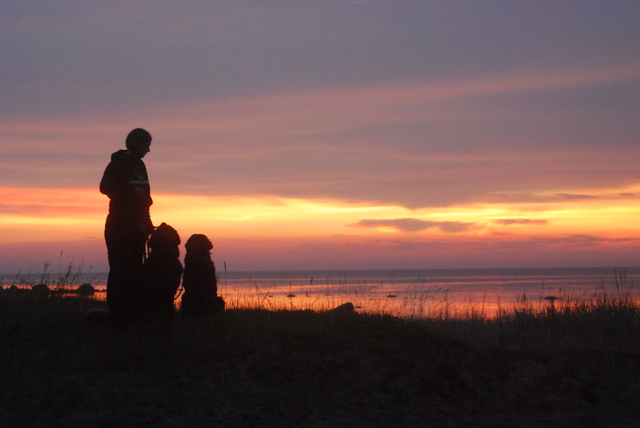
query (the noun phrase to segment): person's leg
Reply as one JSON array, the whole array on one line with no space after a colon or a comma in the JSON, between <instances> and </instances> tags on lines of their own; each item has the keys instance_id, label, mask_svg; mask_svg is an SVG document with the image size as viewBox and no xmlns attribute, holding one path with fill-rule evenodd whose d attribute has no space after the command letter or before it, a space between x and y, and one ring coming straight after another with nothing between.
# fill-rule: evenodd
<instances>
[{"instance_id":1,"label":"person's leg","mask_svg":"<svg viewBox=\"0 0 640 428\"><path fill-rule=\"evenodd\" d=\"M140 278L144 256L144 243L126 236L115 236L111 235L107 240L107 246L110 269L107 284L107 302L110 313L115 323L127 323L133 321L138 315L141 299L145 297L139 295Z\"/></svg>"}]
</instances>

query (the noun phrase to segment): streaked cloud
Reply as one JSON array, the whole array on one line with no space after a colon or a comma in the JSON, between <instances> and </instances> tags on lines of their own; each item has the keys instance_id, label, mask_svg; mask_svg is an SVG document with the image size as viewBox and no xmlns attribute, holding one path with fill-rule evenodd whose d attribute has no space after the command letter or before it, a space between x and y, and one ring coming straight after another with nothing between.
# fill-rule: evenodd
<instances>
[{"instance_id":1,"label":"streaked cloud","mask_svg":"<svg viewBox=\"0 0 640 428\"><path fill-rule=\"evenodd\" d=\"M66 221L80 223L90 222L97 218L103 218L106 206L105 197L96 191L84 189L80 190L36 188L22 188L0 187L0 198L3 202L0 206L0 221L7 221L12 218L21 223L51 221Z\"/></svg>"},{"instance_id":2,"label":"streaked cloud","mask_svg":"<svg viewBox=\"0 0 640 428\"><path fill-rule=\"evenodd\" d=\"M598 197L592 195L574 194L559 193L559 194L554 195L560 199L565 200L576 200L593 199Z\"/></svg>"},{"instance_id":3,"label":"streaked cloud","mask_svg":"<svg viewBox=\"0 0 640 428\"><path fill-rule=\"evenodd\" d=\"M446 233L455 233L465 231L474 224L452 221L428 221L412 218L401 218L399 219L364 219L360 220L356 223L347 225L350 227L369 228L378 229L390 228L402 232L415 232L425 230L432 228L437 228Z\"/></svg>"},{"instance_id":4,"label":"streaked cloud","mask_svg":"<svg viewBox=\"0 0 640 428\"><path fill-rule=\"evenodd\" d=\"M539 245L561 245L585 247L589 247L596 246L600 244L623 243L634 242L640 240L640 237L634 237L612 238L601 237L584 234L580 234L563 237L557 237L553 238L545 237L531 237L530 241Z\"/></svg>"},{"instance_id":5,"label":"streaked cloud","mask_svg":"<svg viewBox=\"0 0 640 428\"><path fill-rule=\"evenodd\" d=\"M545 207L538 204L478 204L425 210L411 210L398 206L381 206L335 200L290 199L271 196L252 198L239 196L209 197L198 195L156 194L151 217L156 224L163 221L174 226L185 239L193 233L205 233L215 243L214 260L223 261L232 269L368 268L375 259L378 267L423 267L438 268L459 266L492 267L497 259L505 266L567 266L600 260L621 263L639 251L640 228L633 225L640 212L633 200L615 199L622 204L613 206L603 198L558 202ZM69 258L82 259L96 269L106 270L104 242L102 238L107 198L91 189L23 189L3 188L4 212L0 216L0 268L12 265L24 270L47 261L57 260L61 251ZM515 226L506 233L497 233L492 226L497 218ZM541 229L532 216L517 218L517 214L535 214L552 220ZM52 203L47 210L31 208L44 200ZM85 212L76 211L74 207L84 207ZM388 231L404 232L391 235Z\"/></svg>"},{"instance_id":6,"label":"streaked cloud","mask_svg":"<svg viewBox=\"0 0 640 428\"><path fill-rule=\"evenodd\" d=\"M626 184L636 169L634 155L622 156L611 147L599 148L597 134L584 140L564 128L539 150L530 141L549 141L549 122L557 121L558 114L541 112L514 119L517 108L529 108L527 97L513 101L518 107L493 112L493 95L477 98L472 88L460 92L460 100L436 84L388 87L366 87L298 92L265 97L239 98L214 102L162 107L136 113L135 117L85 117L36 121L0 121L0 137L5 144L0 147L0 178L5 185L31 187L43 184L59 187L77 187L98 181L111 153L121 147L127 130L141 124L151 130L155 142L146 160L154 191L206 195L277 195L289 198L332 198L402 205L411 208L442 206L475 201L540 202L590 197L583 191ZM618 141L619 149L632 154L640 149L625 147L640 131L637 120L621 129L615 121L615 132L626 134ZM441 93L454 97L450 100L419 98L420 88L426 93ZM591 122L590 118L566 119L579 129ZM505 84L504 88L532 86ZM452 89L465 82L450 82ZM557 191L570 188L574 193ZM479 80L469 87L484 84Z\"/></svg>"},{"instance_id":7,"label":"streaked cloud","mask_svg":"<svg viewBox=\"0 0 640 428\"><path fill-rule=\"evenodd\" d=\"M512 225L544 225L548 223L548 220L542 219L500 219L493 222L507 226Z\"/></svg>"}]
</instances>

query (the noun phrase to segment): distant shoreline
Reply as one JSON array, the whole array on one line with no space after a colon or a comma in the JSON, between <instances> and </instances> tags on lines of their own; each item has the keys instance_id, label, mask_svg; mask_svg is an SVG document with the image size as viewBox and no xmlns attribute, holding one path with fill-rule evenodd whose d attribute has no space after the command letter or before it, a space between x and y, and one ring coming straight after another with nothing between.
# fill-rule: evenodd
<instances>
[{"instance_id":1,"label":"distant shoreline","mask_svg":"<svg viewBox=\"0 0 640 428\"><path fill-rule=\"evenodd\" d=\"M503 308L518 305L544 307L550 299L569 301L588 301L597 296L621 297L640 302L640 268L511 268L505 269L371 270L317 271L311 270L289 271L218 271L218 292L233 308L288 309L302 309L323 310L348 302L353 303L358 311L404 317L432 317L444 308L451 313L476 312L491 316ZM0 283L4 289L12 285L27 289L42 283L54 290L67 289L72 293L74 288L87 282L95 288L95 298L105 300L107 273L79 274L61 278L50 272L46 277L42 275L3 279ZM181 300L179 291L174 302L178 308Z\"/></svg>"},{"instance_id":2,"label":"distant shoreline","mask_svg":"<svg viewBox=\"0 0 640 428\"><path fill-rule=\"evenodd\" d=\"M305 274L322 273L327 273L339 275L347 272L351 273L378 272L388 272L392 273L403 272L429 273L434 274L442 272L459 272L463 273L486 272L534 272L589 271L622 270L636 270L640 272L640 266L616 266L550 267L505 267L461 268L410 268L404 269L400 268L380 269L366 268L344 269L277 269L267 270L263 269L249 270L223 270L217 263L217 272L235 276L245 276L258 273L278 274L285 273ZM39 277L44 274L31 271L29 272L20 272L0 273L0 279L21 276ZM108 275L108 271L101 272L82 273L83 276L104 276ZM54 272L50 271L45 274L49 276L55 276L63 274L63 272Z\"/></svg>"}]
</instances>

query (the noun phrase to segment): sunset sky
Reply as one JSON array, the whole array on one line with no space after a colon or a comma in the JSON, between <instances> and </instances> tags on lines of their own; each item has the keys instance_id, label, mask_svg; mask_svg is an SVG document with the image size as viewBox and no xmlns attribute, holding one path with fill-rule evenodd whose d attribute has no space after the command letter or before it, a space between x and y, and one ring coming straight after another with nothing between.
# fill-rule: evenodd
<instances>
[{"instance_id":1,"label":"sunset sky","mask_svg":"<svg viewBox=\"0 0 640 428\"><path fill-rule=\"evenodd\" d=\"M524 1L300 0L154 1L2 0L0 14L0 274L41 270L45 262L64 266L72 260L88 272L108 271L103 233L109 198L98 192L98 184L112 152L122 148L128 131L141 126L153 135L151 151L145 158L153 195L152 221L174 225L184 241L193 233L205 233L214 243L213 258L219 269L246 270L612 266L640 266L640 2L629 0Z\"/></svg>"}]
</instances>

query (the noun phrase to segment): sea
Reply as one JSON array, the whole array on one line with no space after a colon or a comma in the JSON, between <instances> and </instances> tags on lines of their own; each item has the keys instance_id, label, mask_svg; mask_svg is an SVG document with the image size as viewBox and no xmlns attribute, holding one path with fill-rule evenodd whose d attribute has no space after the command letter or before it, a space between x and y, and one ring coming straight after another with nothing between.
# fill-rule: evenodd
<instances>
[{"instance_id":1,"label":"sea","mask_svg":"<svg viewBox=\"0 0 640 428\"><path fill-rule=\"evenodd\" d=\"M218 292L225 299L228 308L245 307L270 309L325 310L350 302L360 311L410 317L481 314L489 315L518 306L534 306L552 305L559 299L567 301L588 301L595 298L618 297L640 299L640 267L599 267L595 268L518 268L496 269L425 269L395 270L311 270L289 271L218 271ZM96 290L96 298L105 298L107 273L80 273L67 278L68 288L85 283L91 283ZM0 279L3 288L13 284L25 287L36 282L47 282L53 288L64 281L62 277L51 273L46 277L35 276L27 280L5 275ZM179 306L179 295L175 302Z\"/></svg>"}]
</instances>

